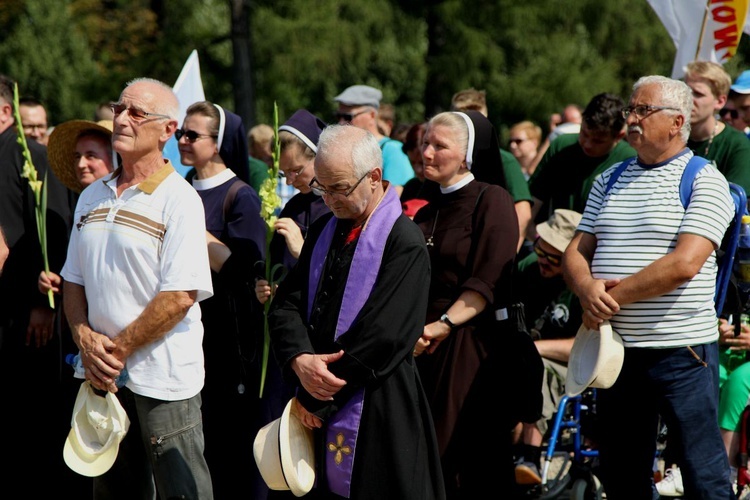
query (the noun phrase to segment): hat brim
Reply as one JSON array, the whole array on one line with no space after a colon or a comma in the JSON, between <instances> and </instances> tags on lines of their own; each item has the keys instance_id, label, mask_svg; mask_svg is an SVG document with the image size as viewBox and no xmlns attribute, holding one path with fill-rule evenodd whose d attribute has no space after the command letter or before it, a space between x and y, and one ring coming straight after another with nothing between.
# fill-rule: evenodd
<instances>
[{"instance_id":1,"label":"hat brim","mask_svg":"<svg viewBox=\"0 0 750 500\"><path fill-rule=\"evenodd\" d=\"M624 345L621 338L612 328L609 322L605 321L600 326L599 330L592 330L582 324L576 335L569 359L565 387L567 396L575 396L580 394L589 387L602 388L608 388L613 385L620 373L624 357Z\"/></svg>"},{"instance_id":2,"label":"hat brim","mask_svg":"<svg viewBox=\"0 0 750 500\"><path fill-rule=\"evenodd\" d=\"M83 131L98 131L112 136L113 125L111 121L103 120L99 122L84 120L72 120L56 126L50 135L47 148L48 161L55 176L67 187L78 194L83 190L76 173L76 166L74 162L77 139Z\"/></svg>"},{"instance_id":3,"label":"hat brim","mask_svg":"<svg viewBox=\"0 0 750 500\"><path fill-rule=\"evenodd\" d=\"M70 469L79 474L89 477L97 477L107 472L113 465L117 457L120 443L125 436L129 427L129 420L125 411L114 394L109 392L103 397L95 394L88 381L84 381L81 385L75 402L71 429L64 444L63 453L64 460ZM106 443L99 443L92 438L95 432L85 432L82 427L89 424L85 413L89 407L87 403L88 398L98 398L102 400L100 406L105 408L113 424L112 431Z\"/></svg>"},{"instance_id":4,"label":"hat brim","mask_svg":"<svg viewBox=\"0 0 750 500\"><path fill-rule=\"evenodd\" d=\"M281 417L266 425L257 433L253 446L253 454L260 473L269 488L273 490L290 490L295 496L300 497L308 493L313 487L315 480L315 467L313 437L312 430L307 428L301 423L294 407L294 397L287 404Z\"/></svg>"}]
</instances>

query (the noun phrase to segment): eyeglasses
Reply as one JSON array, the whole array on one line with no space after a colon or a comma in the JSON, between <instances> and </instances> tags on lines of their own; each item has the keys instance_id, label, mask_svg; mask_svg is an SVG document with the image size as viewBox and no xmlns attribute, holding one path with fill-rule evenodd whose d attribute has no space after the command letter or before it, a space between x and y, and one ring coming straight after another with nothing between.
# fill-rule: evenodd
<instances>
[{"instance_id":1,"label":"eyeglasses","mask_svg":"<svg viewBox=\"0 0 750 500\"><path fill-rule=\"evenodd\" d=\"M278 172L278 177L281 178L285 178L287 177L292 178L296 178L304 171L307 166L306 164L299 169L295 171L291 171L291 170L287 173L283 172L280 168Z\"/></svg>"},{"instance_id":2,"label":"eyeglasses","mask_svg":"<svg viewBox=\"0 0 750 500\"><path fill-rule=\"evenodd\" d=\"M519 145L529 139L519 138L512 138L509 140L509 144L514 144Z\"/></svg>"},{"instance_id":3,"label":"eyeglasses","mask_svg":"<svg viewBox=\"0 0 750 500\"><path fill-rule=\"evenodd\" d=\"M663 110L667 110L680 111L679 109L672 107L649 105L638 105L634 106L629 106L622 109L622 115L626 120L631 113L635 115L638 120L641 120L654 113Z\"/></svg>"},{"instance_id":4,"label":"eyeglasses","mask_svg":"<svg viewBox=\"0 0 750 500\"><path fill-rule=\"evenodd\" d=\"M557 255L551 254L545 251L540 247L538 238L534 244L533 250L539 258L545 258L551 266L558 267L562 264L562 255Z\"/></svg>"},{"instance_id":5,"label":"eyeglasses","mask_svg":"<svg viewBox=\"0 0 750 500\"><path fill-rule=\"evenodd\" d=\"M200 138L208 138L206 137L216 138L216 135L200 134L192 130L177 129L175 132L175 136L178 141L184 136L187 142L192 143L196 142Z\"/></svg>"},{"instance_id":6,"label":"eyeglasses","mask_svg":"<svg viewBox=\"0 0 750 500\"><path fill-rule=\"evenodd\" d=\"M352 113L338 112L334 113L334 120L338 121L342 120L346 122L350 122L356 117L360 115L368 112L369 110L365 109L356 113Z\"/></svg>"},{"instance_id":7,"label":"eyeglasses","mask_svg":"<svg viewBox=\"0 0 750 500\"><path fill-rule=\"evenodd\" d=\"M332 191L325 189L320 185L315 177L310 181L309 186L314 194L318 196L328 195L332 197L335 196L342 196L347 199L354 191L357 187L365 178L371 174L371 172L368 172L361 177L360 177L356 183L348 191L344 192Z\"/></svg>"},{"instance_id":8,"label":"eyeglasses","mask_svg":"<svg viewBox=\"0 0 750 500\"><path fill-rule=\"evenodd\" d=\"M731 119L736 119L740 116L738 110L734 109L722 108L719 112L719 116L723 118L728 114L730 115Z\"/></svg>"},{"instance_id":9,"label":"eyeglasses","mask_svg":"<svg viewBox=\"0 0 750 500\"><path fill-rule=\"evenodd\" d=\"M123 111L127 111L129 117L136 121L141 121L151 117L158 118L171 119L169 115L148 112L132 107L127 107L126 105L118 103L112 103L110 107L114 114L116 119Z\"/></svg>"}]
</instances>

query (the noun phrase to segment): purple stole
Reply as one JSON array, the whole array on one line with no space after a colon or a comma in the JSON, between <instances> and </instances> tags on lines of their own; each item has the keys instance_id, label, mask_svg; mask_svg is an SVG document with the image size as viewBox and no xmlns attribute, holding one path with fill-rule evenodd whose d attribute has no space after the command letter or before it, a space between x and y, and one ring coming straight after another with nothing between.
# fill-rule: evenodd
<instances>
[{"instance_id":1,"label":"purple stole","mask_svg":"<svg viewBox=\"0 0 750 500\"><path fill-rule=\"evenodd\" d=\"M334 336L334 340L350 328L369 297L380 269L386 242L395 222L402 213L402 206L394 189L388 188L379 204L365 223L357 243L346 284L343 299ZM327 480L331 491L346 498L350 496L351 479L357 439L364 401L364 387L353 395L334 416L324 424L326 435L326 457L325 464ZM308 291L307 317L309 321L314 302L315 296L335 230L337 219L333 216L324 229L316 243L311 258Z\"/></svg>"}]
</instances>

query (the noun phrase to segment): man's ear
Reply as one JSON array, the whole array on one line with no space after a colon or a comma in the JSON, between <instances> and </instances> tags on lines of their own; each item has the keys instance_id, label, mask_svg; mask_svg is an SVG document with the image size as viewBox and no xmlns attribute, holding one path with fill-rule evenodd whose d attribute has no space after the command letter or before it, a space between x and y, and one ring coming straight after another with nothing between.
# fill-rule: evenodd
<instances>
[{"instance_id":1,"label":"man's ear","mask_svg":"<svg viewBox=\"0 0 750 500\"><path fill-rule=\"evenodd\" d=\"M166 142L173 136L178 127L178 122L174 119L169 119L164 127L164 131L162 135L162 141Z\"/></svg>"},{"instance_id":2,"label":"man's ear","mask_svg":"<svg viewBox=\"0 0 750 500\"><path fill-rule=\"evenodd\" d=\"M382 182L383 178L382 177L382 168L378 167L371 171L371 182L375 183L378 182Z\"/></svg>"},{"instance_id":3,"label":"man's ear","mask_svg":"<svg viewBox=\"0 0 750 500\"><path fill-rule=\"evenodd\" d=\"M685 122L686 118L683 114L679 114L677 115L676 115L673 123L674 135L676 135L680 134L680 132Z\"/></svg>"},{"instance_id":4,"label":"man's ear","mask_svg":"<svg viewBox=\"0 0 750 500\"><path fill-rule=\"evenodd\" d=\"M1 101L0 102L0 129L1 129L10 122L12 122L14 118L13 113L13 108L11 104Z\"/></svg>"}]
</instances>

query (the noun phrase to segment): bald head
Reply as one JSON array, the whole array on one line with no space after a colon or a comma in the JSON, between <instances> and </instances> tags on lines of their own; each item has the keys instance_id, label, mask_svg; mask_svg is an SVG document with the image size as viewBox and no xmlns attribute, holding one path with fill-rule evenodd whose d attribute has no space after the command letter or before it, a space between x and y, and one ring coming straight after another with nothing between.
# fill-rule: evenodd
<instances>
[{"instance_id":1,"label":"bald head","mask_svg":"<svg viewBox=\"0 0 750 500\"><path fill-rule=\"evenodd\" d=\"M581 110L579 106L573 104L569 104L563 111L561 118L563 123L582 123L582 115Z\"/></svg>"},{"instance_id":2,"label":"bald head","mask_svg":"<svg viewBox=\"0 0 750 500\"><path fill-rule=\"evenodd\" d=\"M176 120L179 115L179 100L171 87L163 82L149 78L137 78L127 83L124 93L129 90L133 93L139 95L143 99L148 101L150 107L146 111L167 115L171 118Z\"/></svg>"}]
</instances>

